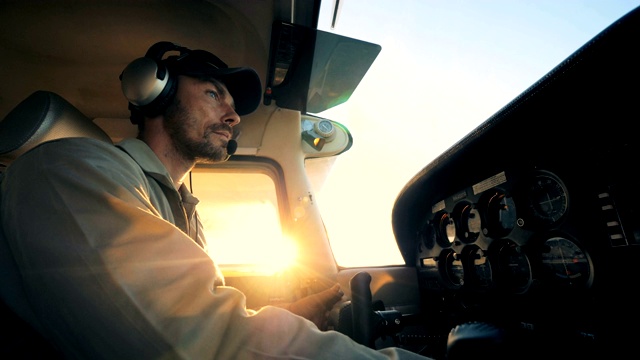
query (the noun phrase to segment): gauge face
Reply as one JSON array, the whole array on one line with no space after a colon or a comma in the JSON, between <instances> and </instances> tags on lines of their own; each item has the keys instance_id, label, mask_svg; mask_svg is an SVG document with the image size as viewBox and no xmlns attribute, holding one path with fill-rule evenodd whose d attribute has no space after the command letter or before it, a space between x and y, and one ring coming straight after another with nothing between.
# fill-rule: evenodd
<instances>
[{"instance_id":1,"label":"gauge face","mask_svg":"<svg viewBox=\"0 0 640 360\"><path fill-rule=\"evenodd\" d=\"M485 235L493 237L500 237L506 235L515 227L516 221L516 207L513 198L502 192L497 192L489 198L487 206L487 227L482 231Z\"/></svg>"},{"instance_id":2,"label":"gauge face","mask_svg":"<svg viewBox=\"0 0 640 360\"><path fill-rule=\"evenodd\" d=\"M452 245L455 240L456 234L456 227L454 221L448 213L442 213L439 218L439 222L438 229L439 227L438 241L440 245L444 247L448 247Z\"/></svg>"},{"instance_id":3,"label":"gauge face","mask_svg":"<svg viewBox=\"0 0 640 360\"><path fill-rule=\"evenodd\" d=\"M315 129L318 134L324 137L329 137L333 135L335 131L333 124L328 120L321 120L320 122L316 123Z\"/></svg>"},{"instance_id":4,"label":"gauge face","mask_svg":"<svg viewBox=\"0 0 640 360\"><path fill-rule=\"evenodd\" d=\"M437 232L434 227L434 226L431 222L427 222L423 227L422 232L422 241L424 245L427 249L432 249L435 245L437 237Z\"/></svg>"},{"instance_id":5,"label":"gauge face","mask_svg":"<svg viewBox=\"0 0 640 360\"><path fill-rule=\"evenodd\" d=\"M463 285L464 281L464 270L462 262L457 253L450 250L443 254L444 268L444 278L452 285L456 287Z\"/></svg>"},{"instance_id":6,"label":"gauge face","mask_svg":"<svg viewBox=\"0 0 640 360\"><path fill-rule=\"evenodd\" d=\"M323 120L322 122L321 120L318 126L322 132L329 132L333 129L333 125L328 121Z\"/></svg>"},{"instance_id":7,"label":"gauge face","mask_svg":"<svg viewBox=\"0 0 640 360\"><path fill-rule=\"evenodd\" d=\"M531 266L528 258L521 248L514 243L510 241L499 249L498 254L498 259L500 275L500 285L512 292L521 293L527 290L532 280Z\"/></svg>"},{"instance_id":8,"label":"gauge face","mask_svg":"<svg viewBox=\"0 0 640 360\"><path fill-rule=\"evenodd\" d=\"M473 276L473 280L476 285L480 287L487 287L491 285L492 281L492 269L490 263L483 250L477 247L476 247L469 252L469 264L471 265Z\"/></svg>"},{"instance_id":9,"label":"gauge face","mask_svg":"<svg viewBox=\"0 0 640 360\"><path fill-rule=\"evenodd\" d=\"M560 220L566 212L568 208L568 194L565 187L560 180L550 174L540 174L535 177L529 190L529 197L532 213L536 221L544 225L550 225Z\"/></svg>"},{"instance_id":10,"label":"gauge face","mask_svg":"<svg viewBox=\"0 0 640 360\"><path fill-rule=\"evenodd\" d=\"M477 239L481 230L481 219L478 210L474 208L471 204L465 204L460 212L460 219L459 223L460 227L460 232L459 236L461 240L467 243L471 243Z\"/></svg>"},{"instance_id":11,"label":"gauge face","mask_svg":"<svg viewBox=\"0 0 640 360\"><path fill-rule=\"evenodd\" d=\"M589 257L576 243L563 237L552 237L544 242L543 251L541 255L542 264L549 274L552 279L564 285L573 286L578 286L590 283L592 265Z\"/></svg>"}]
</instances>

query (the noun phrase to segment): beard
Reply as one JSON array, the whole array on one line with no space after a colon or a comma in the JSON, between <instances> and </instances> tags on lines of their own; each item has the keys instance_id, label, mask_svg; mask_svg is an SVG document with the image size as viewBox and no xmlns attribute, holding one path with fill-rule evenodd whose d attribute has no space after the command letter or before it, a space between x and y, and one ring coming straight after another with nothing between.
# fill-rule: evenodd
<instances>
[{"instance_id":1,"label":"beard","mask_svg":"<svg viewBox=\"0 0 640 360\"><path fill-rule=\"evenodd\" d=\"M188 133L189 128L195 126L198 122L191 112L176 99L166 110L163 126L170 136L175 150L177 154L186 160L191 161L197 161L209 163L218 162L225 160L227 156L227 141L223 141L221 147L209 140L210 135L215 132L221 130L227 132L232 133L232 129L229 125L222 123L216 123L207 128L201 138L191 138Z\"/></svg>"}]
</instances>

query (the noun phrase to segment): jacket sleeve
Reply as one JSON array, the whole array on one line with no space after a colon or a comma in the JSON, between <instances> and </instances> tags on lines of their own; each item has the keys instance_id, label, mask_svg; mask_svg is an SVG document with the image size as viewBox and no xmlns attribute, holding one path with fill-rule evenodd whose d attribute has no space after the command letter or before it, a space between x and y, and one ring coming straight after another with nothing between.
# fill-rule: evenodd
<instances>
[{"instance_id":1,"label":"jacket sleeve","mask_svg":"<svg viewBox=\"0 0 640 360\"><path fill-rule=\"evenodd\" d=\"M138 165L128 156L111 145L90 139L66 139L43 144L19 158L7 169L2 186L2 224L13 255L20 269L28 301L47 336L57 343L69 358L114 359L284 359L351 359L424 358L400 349L372 350L335 331L322 332L311 322L282 309L268 306L257 311L246 310L244 295L233 287L215 286L216 268L207 253L175 226L160 217L148 193L149 185Z\"/></svg>"}]
</instances>

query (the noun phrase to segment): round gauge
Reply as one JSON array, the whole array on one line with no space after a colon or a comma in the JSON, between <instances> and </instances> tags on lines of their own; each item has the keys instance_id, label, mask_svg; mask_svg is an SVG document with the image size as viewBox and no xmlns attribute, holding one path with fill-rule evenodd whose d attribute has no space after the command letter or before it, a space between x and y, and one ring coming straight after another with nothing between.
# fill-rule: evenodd
<instances>
[{"instance_id":1,"label":"round gauge","mask_svg":"<svg viewBox=\"0 0 640 360\"><path fill-rule=\"evenodd\" d=\"M314 124L314 129L317 134L325 138L329 138L333 136L335 134L335 130L334 126L331 121L327 120L322 120Z\"/></svg>"},{"instance_id":2,"label":"round gauge","mask_svg":"<svg viewBox=\"0 0 640 360\"><path fill-rule=\"evenodd\" d=\"M563 183L557 178L549 173L545 173L536 175L528 191L531 211L534 217L537 222L543 225L550 225L555 223L561 219L568 209L568 193Z\"/></svg>"},{"instance_id":3,"label":"round gauge","mask_svg":"<svg viewBox=\"0 0 640 360\"><path fill-rule=\"evenodd\" d=\"M462 286L464 282L464 270L462 262L458 254L451 250L445 250L445 252L441 254L441 260L443 263L443 278L447 281L449 285L456 287Z\"/></svg>"},{"instance_id":4,"label":"round gauge","mask_svg":"<svg viewBox=\"0 0 640 360\"><path fill-rule=\"evenodd\" d=\"M492 282L492 270L491 265L484 251L475 245L472 250L468 254L469 263L471 272L472 272L474 284L480 287L489 287Z\"/></svg>"},{"instance_id":5,"label":"round gauge","mask_svg":"<svg viewBox=\"0 0 640 360\"><path fill-rule=\"evenodd\" d=\"M448 213L445 212L440 214L438 221L438 231L439 229L438 240L439 244L444 247L448 247L452 245L455 240L456 234L456 227L454 221Z\"/></svg>"},{"instance_id":6,"label":"round gauge","mask_svg":"<svg viewBox=\"0 0 640 360\"><path fill-rule=\"evenodd\" d=\"M513 198L505 193L500 191L496 191L489 197L487 205L487 214L486 212L487 222L486 226L483 230L483 232L486 236L499 237L506 235L515 227L517 218L516 215L516 207Z\"/></svg>"},{"instance_id":7,"label":"round gauge","mask_svg":"<svg viewBox=\"0 0 640 360\"><path fill-rule=\"evenodd\" d=\"M422 242L427 249L432 249L434 246L436 242L437 236L437 232L434 227L433 223L429 222L426 222L423 227L421 236L422 238Z\"/></svg>"},{"instance_id":8,"label":"round gauge","mask_svg":"<svg viewBox=\"0 0 640 360\"><path fill-rule=\"evenodd\" d=\"M590 258L575 242L564 237L556 236L548 239L544 242L541 257L542 265L552 279L566 286L579 286L589 284L592 278L592 266Z\"/></svg>"},{"instance_id":9,"label":"round gauge","mask_svg":"<svg viewBox=\"0 0 640 360\"><path fill-rule=\"evenodd\" d=\"M520 246L511 241L508 241L499 248L497 257L498 259L500 286L512 292L521 293L527 290L531 283L532 279L532 274L530 262L527 256Z\"/></svg>"},{"instance_id":10,"label":"round gauge","mask_svg":"<svg viewBox=\"0 0 640 360\"><path fill-rule=\"evenodd\" d=\"M481 230L481 219L478 210L474 208L471 204L462 204L459 217L459 236L462 241L466 243L471 243L477 239Z\"/></svg>"}]
</instances>

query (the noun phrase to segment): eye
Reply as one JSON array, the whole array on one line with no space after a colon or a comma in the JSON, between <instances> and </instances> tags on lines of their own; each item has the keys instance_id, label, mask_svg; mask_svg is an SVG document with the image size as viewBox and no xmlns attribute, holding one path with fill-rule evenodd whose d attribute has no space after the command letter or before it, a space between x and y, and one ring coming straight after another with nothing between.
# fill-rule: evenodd
<instances>
[{"instance_id":1,"label":"eye","mask_svg":"<svg viewBox=\"0 0 640 360\"><path fill-rule=\"evenodd\" d=\"M218 101L220 100L220 96L219 96L218 92L217 92L213 90L208 90L207 93L209 96Z\"/></svg>"}]
</instances>

